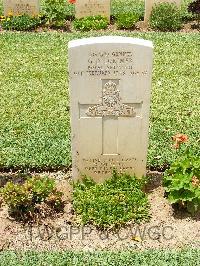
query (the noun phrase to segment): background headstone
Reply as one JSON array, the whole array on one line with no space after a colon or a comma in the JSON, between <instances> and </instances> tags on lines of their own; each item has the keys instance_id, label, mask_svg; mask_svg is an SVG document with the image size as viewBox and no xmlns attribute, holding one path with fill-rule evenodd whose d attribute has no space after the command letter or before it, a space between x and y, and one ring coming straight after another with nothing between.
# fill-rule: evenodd
<instances>
[{"instance_id":1,"label":"background headstone","mask_svg":"<svg viewBox=\"0 0 200 266\"><path fill-rule=\"evenodd\" d=\"M135 174L139 177L146 174L146 164L148 140L149 116L153 51L152 42L144 40L126 37L109 36L105 37L99 37L76 40L69 42L69 63L71 111L72 143L73 179L79 178L83 174L93 177L97 181L101 181L110 176L114 168L119 172Z\"/></svg>"},{"instance_id":2,"label":"background headstone","mask_svg":"<svg viewBox=\"0 0 200 266\"><path fill-rule=\"evenodd\" d=\"M33 16L38 15L40 11L40 7L39 0L3 0L4 12L4 16L8 16L12 14L14 16L26 14Z\"/></svg>"},{"instance_id":3,"label":"background headstone","mask_svg":"<svg viewBox=\"0 0 200 266\"><path fill-rule=\"evenodd\" d=\"M153 6L156 4L163 3L173 3L177 5L179 8L181 4L181 0L145 0L145 15L144 20L145 24L147 24L149 20Z\"/></svg>"},{"instance_id":4,"label":"background headstone","mask_svg":"<svg viewBox=\"0 0 200 266\"><path fill-rule=\"evenodd\" d=\"M83 17L90 16L101 15L108 18L109 22L110 20L110 0L77 0L75 4L75 15L78 19Z\"/></svg>"}]
</instances>

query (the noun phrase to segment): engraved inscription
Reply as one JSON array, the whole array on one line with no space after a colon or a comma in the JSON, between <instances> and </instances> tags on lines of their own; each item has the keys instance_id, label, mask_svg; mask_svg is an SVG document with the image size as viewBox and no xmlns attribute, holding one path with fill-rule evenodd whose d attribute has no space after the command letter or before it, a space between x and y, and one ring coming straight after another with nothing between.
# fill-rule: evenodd
<instances>
[{"instance_id":1,"label":"engraved inscription","mask_svg":"<svg viewBox=\"0 0 200 266\"><path fill-rule=\"evenodd\" d=\"M4 2L4 14L5 16L12 15L16 16L26 14L33 16L38 15L39 13L39 3L37 0L29 2L30 1L21 0L15 1L11 1L7 2L6 0Z\"/></svg>"},{"instance_id":2,"label":"engraved inscription","mask_svg":"<svg viewBox=\"0 0 200 266\"><path fill-rule=\"evenodd\" d=\"M120 76L140 76L144 77L148 75L148 71L146 69L142 70L139 70L135 68L134 61L134 56L133 52L126 50L122 51L114 50L110 52L91 52L89 56L88 61L87 69L83 70L77 70L73 72L74 77L75 76L81 76L85 75L92 76L105 76L110 75L119 77Z\"/></svg>"},{"instance_id":3,"label":"engraved inscription","mask_svg":"<svg viewBox=\"0 0 200 266\"><path fill-rule=\"evenodd\" d=\"M102 160L98 158L89 159L83 158L83 163L85 172L86 171L91 171L95 174L112 174L112 171L115 169L118 173L122 173L135 170L133 165L136 163L136 158L122 158L119 160L113 159L115 158L104 159Z\"/></svg>"},{"instance_id":4,"label":"engraved inscription","mask_svg":"<svg viewBox=\"0 0 200 266\"><path fill-rule=\"evenodd\" d=\"M76 4L76 17L79 18L87 16L101 15L107 17L109 20L110 18L110 0L103 1L101 0L78 0Z\"/></svg>"},{"instance_id":5,"label":"engraved inscription","mask_svg":"<svg viewBox=\"0 0 200 266\"><path fill-rule=\"evenodd\" d=\"M117 84L110 80L103 86L102 104L90 107L88 109L86 112L87 115L93 117L98 116L102 117L107 116L117 116L135 117L136 113L133 107L126 105L121 102L120 93L119 89L117 89Z\"/></svg>"}]
</instances>

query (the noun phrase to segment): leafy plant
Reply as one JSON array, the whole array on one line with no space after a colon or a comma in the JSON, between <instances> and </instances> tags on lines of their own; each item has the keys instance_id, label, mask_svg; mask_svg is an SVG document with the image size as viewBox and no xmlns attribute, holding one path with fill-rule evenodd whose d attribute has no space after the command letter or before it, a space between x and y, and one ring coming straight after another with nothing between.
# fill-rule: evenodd
<instances>
[{"instance_id":1,"label":"leafy plant","mask_svg":"<svg viewBox=\"0 0 200 266\"><path fill-rule=\"evenodd\" d=\"M106 29L108 26L108 22L107 18L103 17L100 15L96 16L90 16L79 19L75 19L73 25L76 30L84 31L95 30Z\"/></svg>"},{"instance_id":2,"label":"leafy plant","mask_svg":"<svg viewBox=\"0 0 200 266\"><path fill-rule=\"evenodd\" d=\"M25 31L35 29L39 26L45 23L45 20L43 16L36 16L32 17L28 15L24 14L24 15L17 16L5 17L6 18L1 17L0 21L1 25L4 30L8 30Z\"/></svg>"},{"instance_id":3,"label":"leafy plant","mask_svg":"<svg viewBox=\"0 0 200 266\"><path fill-rule=\"evenodd\" d=\"M147 197L142 190L145 183L145 179L138 179L134 176L125 175L118 175L115 171L111 178L104 182L100 184L96 184L91 178L85 177L82 182L78 182L74 184L73 203L74 208L76 212L81 218L83 224L91 223L99 227L104 228L119 226L133 219L135 222L139 222L149 217L149 206Z\"/></svg>"},{"instance_id":4,"label":"leafy plant","mask_svg":"<svg viewBox=\"0 0 200 266\"><path fill-rule=\"evenodd\" d=\"M143 0L127 0L125 4L124 0L112 0L111 10L111 14L115 17L127 14L134 14L141 20L143 20L144 16L145 8L145 4Z\"/></svg>"},{"instance_id":5,"label":"leafy plant","mask_svg":"<svg viewBox=\"0 0 200 266\"><path fill-rule=\"evenodd\" d=\"M187 148L183 155L173 163L171 165L170 169L166 171L164 177L163 182L167 197L172 204L177 204L182 207L187 209L191 213L193 214L200 209L200 160L199 156L195 155L190 152L189 148Z\"/></svg>"},{"instance_id":6,"label":"leafy plant","mask_svg":"<svg viewBox=\"0 0 200 266\"><path fill-rule=\"evenodd\" d=\"M171 3L161 3L156 5L155 5L152 10L152 12L150 18L150 26L152 29L164 31L175 31L180 29L182 25L181 14L179 9L175 4Z\"/></svg>"},{"instance_id":7,"label":"leafy plant","mask_svg":"<svg viewBox=\"0 0 200 266\"><path fill-rule=\"evenodd\" d=\"M192 14L196 16L198 23L198 27L200 27L200 0L197 0L189 4L188 9L188 11L192 13Z\"/></svg>"},{"instance_id":8,"label":"leafy plant","mask_svg":"<svg viewBox=\"0 0 200 266\"><path fill-rule=\"evenodd\" d=\"M13 212L17 211L21 210L20 211L25 212L30 210L33 211L32 208L32 198L31 193L30 193L28 188L25 188L25 186L22 186L18 184L14 184L13 182L8 182L6 185L0 192L4 202L6 203Z\"/></svg>"},{"instance_id":9,"label":"leafy plant","mask_svg":"<svg viewBox=\"0 0 200 266\"><path fill-rule=\"evenodd\" d=\"M63 27L68 14L68 9L67 1L65 0L45 0L45 5L44 12L50 26L59 27Z\"/></svg>"},{"instance_id":10,"label":"leafy plant","mask_svg":"<svg viewBox=\"0 0 200 266\"><path fill-rule=\"evenodd\" d=\"M28 215L32 216L37 208L37 204L45 203L54 208L58 209L62 204L62 193L58 191L55 186L55 181L47 177L40 178L42 177L35 177L29 178L22 184L15 184L12 182L8 182L0 191L0 195L3 199L4 203L8 205L10 212L23 217Z\"/></svg>"},{"instance_id":11,"label":"leafy plant","mask_svg":"<svg viewBox=\"0 0 200 266\"><path fill-rule=\"evenodd\" d=\"M139 18L137 14L131 13L124 13L126 14L121 14L117 15L116 19L117 27L120 29L130 29L135 27L135 25L139 20Z\"/></svg>"},{"instance_id":12,"label":"leafy plant","mask_svg":"<svg viewBox=\"0 0 200 266\"><path fill-rule=\"evenodd\" d=\"M55 186L55 182L54 180L47 177L42 178L38 177L32 177L34 178L29 178L25 183L24 185L23 185L26 191L30 191L33 204L41 203L43 201L54 191Z\"/></svg>"},{"instance_id":13,"label":"leafy plant","mask_svg":"<svg viewBox=\"0 0 200 266\"><path fill-rule=\"evenodd\" d=\"M194 0L183 0L185 1L181 1L180 11L181 15L181 18L183 22L191 21L194 20L194 17L192 13L188 11L188 5Z\"/></svg>"}]
</instances>

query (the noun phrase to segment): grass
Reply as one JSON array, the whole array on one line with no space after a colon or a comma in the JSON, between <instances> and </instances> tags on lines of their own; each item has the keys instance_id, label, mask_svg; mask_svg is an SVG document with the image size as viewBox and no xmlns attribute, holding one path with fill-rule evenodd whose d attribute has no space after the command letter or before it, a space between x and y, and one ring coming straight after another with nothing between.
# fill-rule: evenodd
<instances>
[{"instance_id":1,"label":"grass","mask_svg":"<svg viewBox=\"0 0 200 266\"><path fill-rule=\"evenodd\" d=\"M69 116L67 110L68 103L67 82L67 73L66 48L62 35L53 35L53 41L49 41L52 35L16 34L3 34L0 41L1 45L0 59L2 67L0 84L1 88L1 108L0 112L1 122L0 132L1 162L1 166L20 166L31 165L32 167L46 165L52 166L65 165L69 164L70 158Z\"/></svg>"},{"instance_id":2,"label":"grass","mask_svg":"<svg viewBox=\"0 0 200 266\"><path fill-rule=\"evenodd\" d=\"M128 265L141 266L152 266L156 265L163 266L190 266L199 265L200 255L200 249L187 249L189 250L171 251L155 251L151 250L143 252L121 252L117 253L109 252L97 252L93 253L73 252L44 252L40 253L32 252L21 253L9 252L4 252L0 253L0 266L49 266L47 265L56 266L98 266L107 266L111 265L120 266Z\"/></svg>"},{"instance_id":3,"label":"grass","mask_svg":"<svg viewBox=\"0 0 200 266\"><path fill-rule=\"evenodd\" d=\"M97 184L90 178L85 178L82 182L78 182L74 184L73 196L73 205L76 212L80 217L83 224L93 224L101 228L118 227L122 225L131 220L137 223L139 223L144 220L148 220L149 216L149 205L148 200L146 194L142 191L145 184L145 180L140 180L135 177L133 177L126 175L119 175L114 172L111 178L107 180L103 183Z\"/></svg>"},{"instance_id":4,"label":"grass","mask_svg":"<svg viewBox=\"0 0 200 266\"><path fill-rule=\"evenodd\" d=\"M13 167L18 168L42 168L46 167L55 168L71 165L70 140L70 130L68 82L68 76L67 67L68 63L67 52L67 44L69 40L86 37L113 34L109 32L100 33L96 32L84 33L9 33L1 33L0 40L0 62L1 66L0 73L0 167L5 168ZM115 34L142 38L152 40L155 46L150 126L150 139L148 155L148 165L154 167L160 167L173 161L177 154L171 147L171 136L179 132L187 134L195 154L199 151L200 106L199 101L199 93L200 81L198 72L200 59L200 34L164 33L143 33L119 32Z\"/></svg>"}]
</instances>

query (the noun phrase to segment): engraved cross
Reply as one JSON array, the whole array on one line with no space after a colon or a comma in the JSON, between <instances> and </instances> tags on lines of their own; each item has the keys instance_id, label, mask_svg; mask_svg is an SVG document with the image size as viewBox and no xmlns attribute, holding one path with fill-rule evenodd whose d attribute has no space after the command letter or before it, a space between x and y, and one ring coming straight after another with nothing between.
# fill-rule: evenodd
<instances>
[{"instance_id":1,"label":"engraved cross","mask_svg":"<svg viewBox=\"0 0 200 266\"><path fill-rule=\"evenodd\" d=\"M85 114L89 117L102 117L102 155L119 155L118 138L118 117L136 117L136 113L135 108L130 105L137 104L142 105L142 102L137 103L133 103L129 105L127 104L123 104L120 96L120 92L117 85L116 80L109 80L103 85L102 94L102 102L103 103L87 107ZM79 104L79 113L82 106L89 106L84 104ZM80 114L80 118L82 118L81 116Z\"/></svg>"}]
</instances>

